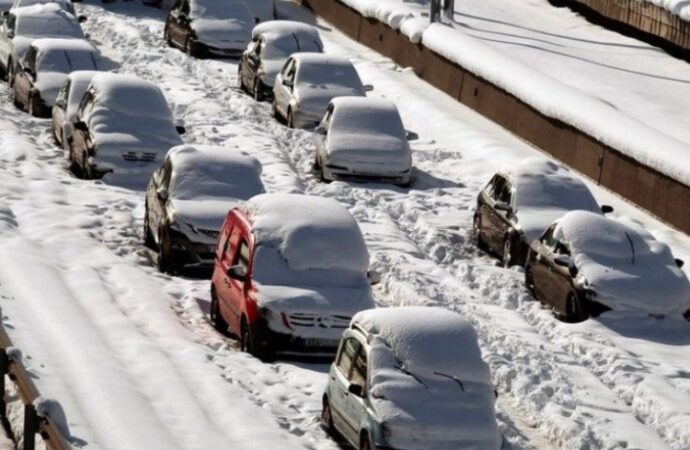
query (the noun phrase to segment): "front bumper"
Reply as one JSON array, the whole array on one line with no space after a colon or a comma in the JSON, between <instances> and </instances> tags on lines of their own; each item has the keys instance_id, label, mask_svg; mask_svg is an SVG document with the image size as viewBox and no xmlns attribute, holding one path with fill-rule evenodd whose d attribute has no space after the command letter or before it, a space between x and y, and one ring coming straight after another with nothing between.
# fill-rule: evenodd
<instances>
[{"instance_id":1,"label":"front bumper","mask_svg":"<svg viewBox=\"0 0 690 450\"><path fill-rule=\"evenodd\" d=\"M326 357L332 357L337 351L339 340L335 340L305 337L287 333L278 332L269 328L266 318L262 317L252 325L252 330L254 338L254 342L264 354L273 354L277 353L301 356Z\"/></svg>"},{"instance_id":2,"label":"front bumper","mask_svg":"<svg viewBox=\"0 0 690 450\"><path fill-rule=\"evenodd\" d=\"M383 173L361 172L343 167L326 164L324 167L324 174L327 179L349 181L372 182L382 182L402 185L406 185L410 183L411 175L411 170L397 173Z\"/></svg>"},{"instance_id":3,"label":"front bumper","mask_svg":"<svg viewBox=\"0 0 690 450\"><path fill-rule=\"evenodd\" d=\"M183 270L197 270L205 272L213 270L216 248L216 244L201 243L193 241L185 234L177 230L171 229L171 239L172 253L175 266Z\"/></svg>"}]
</instances>

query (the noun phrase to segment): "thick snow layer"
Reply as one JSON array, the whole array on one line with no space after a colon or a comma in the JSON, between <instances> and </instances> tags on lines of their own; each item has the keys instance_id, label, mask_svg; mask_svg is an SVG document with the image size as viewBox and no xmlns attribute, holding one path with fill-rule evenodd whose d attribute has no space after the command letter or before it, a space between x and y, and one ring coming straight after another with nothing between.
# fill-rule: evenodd
<instances>
[{"instance_id":1,"label":"thick snow layer","mask_svg":"<svg viewBox=\"0 0 690 450\"><path fill-rule=\"evenodd\" d=\"M368 270L369 255L358 225L349 212L334 199L292 194L263 194L250 199L244 207L252 219L252 229L258 246L274 247L278 250L290 269L297 271L304 271L312 269L340 270L363 274Z\"/></svg>"},{"instance_id":2,"label":"thick snow layer","mask_svg":"<svg viewBox=\"0 0 690 450\"><path fill-rule=\"evenodd\" d=\"M570 13L555 10L546 0L530 0L527 5L523 0L476 0L456 2L456 21L451 24L431 24L421 14L428 13L429 1L413 4L401 1L343 0L366 16L375 18L403 32L414 42L422 41L424 45L514 95L544 114L573 126L640 162L653 168L685 184L690 186L690 165L681 163L690 155L690 134L683 132L684 124L679 122L689 95L686 86L690 80L690 70L649 46L599 30L588 23L584 32L579 30L586 22ZM671 60L668 68L656 69L664 59ZM679 89L688 94L679 98ZM637 63L631 60L631 55L639 58Z\"/></svg>"},{"instance_id":3,"label":"thick snow layer","mask_svg":"<svg viewBox=\"0 0 690 450\"><path fill-rule=\"evenodd\" d=\"M219 48L232 48L241 49L250 41L251 29L254 24L254 18L252 14L244 0L193 0L190 5L190 16L192 20L192 27L200 41L208 45Z\"/></svg>"},{"instance_id":4,"label":"thick snow layer","mask_svg":"<svg viewBox=\"0 0 690 450\"><path fill-rule=\"evenodd\" d=\"M684 0L639 0L654 4L663 8L687 21L690 20L690 5Z\"/></svg>"},{"instance_id":5,"label":"thick snow layer","mask_svg":"<svg viewBox=\"0 0 690 450\"><path fill-rule=\"evenodd\" d=\"M16 17L15 32L15 36L50 37L56 37L84 39L84 34L79 24L74 16L64 10L58 5L54 3L40 4L14 9L12 10L12 14Z\"/></svg>"},{"instance_id":6,"label":"thick snow layer","mask_svg":"<svg viewBox=\"0 0 690 450\"><path fill-rule=\"evenodd\" d=\"M401 171L408 170L411 165L411 152L407 142L406 133L397 109L392 101L387 100L362 97L338 97L333 100L334 111L330 121L326 145L329 153L329 163L349 167L355 166L361 171L371 170L375 174L383 165L388 169Z\"/></svg>"},{"instance_id":7,"label":"thick snow layer","mask_svg":"<svg viewBox=\"0 0 690 450\"><path fill-rule=\"evenodd\" d=\"M70 87L69 95L67 99L67 105L65 117L65 122L72 122L76 117L78 107L93 77L101 72L98 71L73 71L68 76Z\"/></svg>"},{"instance_id":8,"label":"thick snow layer","mask_svg":"<svg viewBox=\"0 0 690 450\"><path fill-rule=\"evenodd\" d=\"M391 430L390 446L397 448L424 449L428 448L449 449L464 448L476 450L501 449L501 439L497 429L494 408L494 391L487 364L483 361L474 328L458 314L440 308L400 307L363 311L354 317L352 323L361 328L370 336L370 395L375 411Z\"/></svg>"},{"instance_id":9,"label":"thick snow layer","mask_svg":"<svg viewBox=\"0 0 690 450\"><path fill-rule=\"evenodd\" d=\"M513 208L519 224L526 237L526 242L530 243L539 237L554 221L570 211L577 210L600 212L599 207L588 187L570 171L562 165L541 157L524 159L519 165L505 168L503 173L507 173L512 183L513 191Z\"/></svg>"},{"instance_id":10,"label":"thick snow layer","mask_svg":"<svg viewBox=\"0 0 690 450\"><path fill-rule=\"evenodd\" d=\"M578 276L583 284L596 293L595 300L615 310L633 310L665 315L681 315L690 309L690 281L676 265L670 249L666 244L658 241L646 231L628 226L623 223L600 215L582 211L573 211L560 219L554 233L555 238L568 245L579 272Z\"/></svg>"},{"instance_id":11,"label":"thick snow layer","mask_svg":"<svg viewBox=\"0 0 690 450\"><path fill-rule=\"evenodd\" d=\"M15 0L12 4L12 8L18 8L30 6L38 4L43 4L52 3L56 4L61 8L69 12L74 15L75 13L74 7L71 0Z\"/></svg>"}]
</instances>

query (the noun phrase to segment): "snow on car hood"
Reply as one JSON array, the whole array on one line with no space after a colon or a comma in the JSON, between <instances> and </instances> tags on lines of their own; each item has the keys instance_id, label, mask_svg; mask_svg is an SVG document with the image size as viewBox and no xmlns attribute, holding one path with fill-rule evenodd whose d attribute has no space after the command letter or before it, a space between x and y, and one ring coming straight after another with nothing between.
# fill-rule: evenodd
<instances>
[{"instance_id":1,"label":"snow on car hood","mask_svg":"<svg viewBox=\"0 0 690 450\"><path fill-rule=\"evenodd\" d=\"M38 76L35 86L40 91L41 98L46 105L51 106L53 105L59 92L68 76L67 74L56 72L41 72Z\"/></svg>"},{"instance_id":2,"label":"snow on car hood","mask_svg":"<svg viewBox=\"0 0 690 450\"><path fill-rule=\"evenodd\" d=\"M681 315L690 308L690 283L683 273L676 265L670 249L667 245L656 240L652 235L638 227L592 213L581 211L567 213L558 223L554 236L558 239L568 244L578 270L578 278L586 282L586 287L596 293L595 300L615 310L630 310L662 315Z\"/></svg>"},{"instance_id":3,"label":"snow on car hood","mask_svg":"<svg viewBox=\"0 0 690 450\"><path fill-rule=\"evenodd\" d=\"M541 237L545 230L553 224L552 223L570 211L566 209L550 208L523 208L515 212L517 223L524 235L525 242L529 245L535 240Z\"/></svg>"},{"instance_id":4,"label":"snow on car hood","mask_svg":"<svg viewBox=\"0 0 690 450\"><path fill-rule=\"evenodd\" d=\"M351 318L360 311L374 307L370 289L367 285L360 288L346 288L315 286L283 286L256 284L256 300L259 305L276 312L293 312L335 315L343 315Z\"/></svg>"},{"instance_id":5,"label":"snow on car hood","mask_svg":"<svg viewBox=\"0 0 690 450\"><path fill-rule=\"evenodd\" d=\"M321 84L317 85L311 84L298 84L296 91L300 110L308 115L321 118L324 114L328 105L333 98L343 96L365 96L364 90L360 88L333 84Z\"/></svg>"},{"instance_id":6,"label":"snow on car hood","mask_svg":"<svg viewBox=\"0 0 690 450\"><path fill-rule=\"evenodd\" d=\"M217 241L217 235L229 210L238 206L242 203L242 200L236 199L207 199L200 200L186 200L172 199L170 204L173 220L178 223L182 223L192 227L199 237L192 240L203 242L214 243Z\"/></svg>"},{"instance_id":7,"label":"snow on car hood","mask_svg":"<svg viewBox=\"0 0 690 450\"><path fill-rule=\"evenodd\" d=\"M192 26L199 41L212 47L223 49L243 49L251 39L251 30L250 25L242 21L235 19L214 19L201 18L193 20Z\"/></svg>"},{"instance_id":8,"label":"snow on car hood","mask_svg":"<svg viewBox=\"0 0 690 450\"><path fill-rule=\"evenodd\" d=\"M328 137L327 147L329 152L330 163L349 167L353 165L366 167L367 165L384 166L393 171L403 171L409 169L411 162L411 153L407 142L392 136L378 135L366 135L337 134Z\"/></svg>"}]
</instances>

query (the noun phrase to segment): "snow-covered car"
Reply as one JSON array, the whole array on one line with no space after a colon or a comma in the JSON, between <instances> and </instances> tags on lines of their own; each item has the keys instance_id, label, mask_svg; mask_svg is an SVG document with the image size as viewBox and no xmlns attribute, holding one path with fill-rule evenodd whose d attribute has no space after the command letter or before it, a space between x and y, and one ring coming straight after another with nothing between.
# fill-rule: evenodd
<instances>
[{"instance_id":1,"label":"snow-covered car","mask_svg":"<svg viewBox=\"0 0 690 450\"><path fill-rule=\"evenodd\" d=\"M504 266L524 265L527 251L531 242L543 234L544 230L560 217L569 211L578 210L609 213L613 209L609 206L599 206L586 185L577 176L561 165L540 156L524 159L518 166L498 172L478 196L473 226L477 242L480 247L500 255Z\"/></svg>"},{"instance_id":2,"label":"snow-covered car","mask_svg":"<svg viewBox=\"0 0 690 450\"><path fill-rule=\"evenodd\" d=\"M276 77L273 90L273 112L276 117L282 117L290 128L304 128L317 125L321 121L328 105L333 98L341 96L365 96L365 88L356 70L350 61L345 58L319 53L295 53L288 58L283 68Z\"/></svg>"},{"instance_id":3,"label":"snow-covered car","mask_svg":"<svg viewBox=\"0 0 690 450\"><path fill-rule=\"evenodd\" d=\"M97 49L85 40L73 39L44 38L34 40L18 64L18 70L15 70L11 91L14 104L21 109L27 110L31 115L39 117L48 117L55 102L58 94L69 74L74 71L87 70L95 71L100 69L100 55Z\"/></svg>"},{"instance_id":4,"label":"snow-covered car","mask_svg":"<svg viewBox=\"0 0 690 450\"><path fill-rule=\"evenodd\" d=\"M588 211L574 211L565 215L548 228L543 235L532 243L525 268L525 282L537 299L550 306L567 322L579 322L607 310L626 310L658 316L681 316L690 310L690 283L680 268L683 262L674 259L670 248L636 225L612 219Z\"/></svg>"},{"instance_id":5,"label":"snow-covered car","mask_svg":"<svg viewBox=\"0 0 690 450\"><path fill-rule=\"evenodd\" d=\"M495 418L495 393L487 364L483 361L474 328L456 313L439 308L421 307L376 308L358 313L344 334L335 360L330 369L329 380L323 398L322 420L329 431L336 431L357 449L455 450L459 449L499 450L502 442Z\"/></svg>"},{"instance_id":6,"label":"snow-covered car","mask_svg":"<svg viewBox=\"0 0 690 450\"><path fill-rule=\"evenodd\" d=\"M11 73L14 69L17 62L21 59L33 40L40 38L66 38L85 39L85 36L79 24L77 18L54 3L48 3L12 9L0 24L0 79L11 79Z\"/></svg>"},{"instance_id":7,"label":"snow-covered car","mask_svg":"<svg viewBox=\"0 0 690 450\"><path fill-rule=\"evenodd\" d=\"M316 152L314 165L322 180L367 180L391 182L403 186L409 185L412 167L411 151L408 142L408 136L399 113L394 103L388 100L363 97L338 97L331 101L321 122L314 132Z\"/></svg>"},{"instance_id":8,"label":"snow-covered car","mask_svg":"<svg viewBox=\"0 0 690 450\"><path fill-rule=\"evenodd\" d=\"M93 77L102 72L96 71L76 71L69 74L63 84L57 96L52 109L52 116L51 127L53 136L57 144L68 150L67 139L71 134L79 105Z\"/></svg>"},{"instance_id":9,"label":"snow-covered car","mask_svg":"<svg viewBox=\"0 0 690 450\"><path fill-rule=\"evenodd\" d=\"M108 73L101 73L93 77L79 105L72 133L68 136L69 154L73 172L82 178L99 178L107 174L110 181L117 179L134 187L145 188L153 171L158 166L169 149L183 143L179 135L182 129L176 129L171 111L161 90L154 84L131 75Z\"/></svg>"},{"instance_id":10,"label":"snow-covered car","mask_svg":"<svg viewBox=\"0 0 690 450\"><path fill-rule=\"evenodd\" d=\"M31 6L39 4L46 4L53 3L76 17L77 15L75 11L74 6L71 0L15 0L12 4L12 8L14 9Z\"/></svg>"},{"instance_id":11,"label":"snow-covered car","mask_svg":"<svg viewBox=\"0 0 690 450\"><path fill-rule=\"evenodd\" d=\"M210 271L213 267L216 245L222 224L229 210L240 205L244 201L265 191L260 177L261 166L258 160L244 151L226 147L195 145L183 145L170 150L160 168L152 175L146 194L144 228L145 244L158 252L158 267L161 271L173 274L188 270Z\"/></svg>"},{"instance_id":12,"label":"snow-covered car","mask_svg":"<svg viewBox=\"0 0 690 450\"><path fill-rule=\"evenodd\" d=\"M323 51L323 45L318 30L314 27L300 22L276 20L259 24L253 29L252 40L242 55L238 71L239 84L242 89L252 94L257 101L261 101L267 98L272 98L274 82L277 75L281 70L289 56L297 52L312 52L319 53Z\"/></svg>"},{"instance_id":13,"label":"snow-covered car","mask_svg":"<svg viewBox=\"0 0 690 450\"><path fill-rule=\"evenodd\" d=\"M218 330L224 332L230 329L234 335L239 336L242 349L262 359L270 358L277 353L307 354L320 356L333 355L343 332L356 312L374 307L368 275L369 255L359 226L347 210L334 199L293 194L262 194L251 199L243 206L228 212L218 243L211 289L211 321Z\"/></svg>"},{"instance_id":14,"label":"snow-covered car","mask_svg":"<svg viewBox=\"0 0 690 450\"><path fill-rule=\"evenodd\" d=\"M164 38L169 45L178 48L195 57L223 57L236 58L240 56L251 39L251 31L255 23L255 19L244 0L179 0L168 14L164 30Z\"/></svg>"}]
</instances>

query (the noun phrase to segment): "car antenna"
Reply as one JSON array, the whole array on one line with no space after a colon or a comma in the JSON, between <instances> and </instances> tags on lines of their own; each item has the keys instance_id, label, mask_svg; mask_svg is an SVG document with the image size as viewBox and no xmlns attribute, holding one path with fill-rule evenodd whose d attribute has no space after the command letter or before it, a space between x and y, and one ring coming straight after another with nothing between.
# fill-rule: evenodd
<instances>
[{"instance_id":1,"label":"car antenna","mask_svg":"<svg viewBox=\"0 0 690 450\"><path fill-rule=\"evenodd\" d=\"M631 263L634 264L635 262L635 251L634 244L628 232L626 231L625 233L626 237L628 240L631 247L632 255L632 259Z\"/></svg>"},{"instance_id":2,"label":"car antenna","mask_svg":"<svg viewBox=\"0 0 690 450\"><path fill-rule=\"evenodd\" d=\"M458 383L464 393L465 390L464 385L460 379L454 376L439 372L436 372L435 370L434 374L451 379Z\"/></svg>"}]
</instances>

